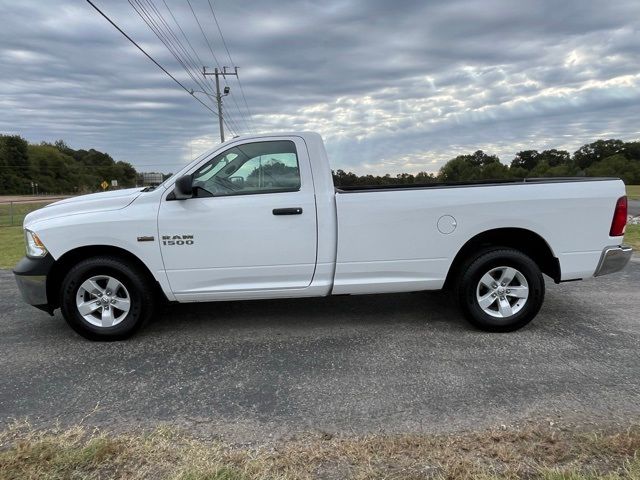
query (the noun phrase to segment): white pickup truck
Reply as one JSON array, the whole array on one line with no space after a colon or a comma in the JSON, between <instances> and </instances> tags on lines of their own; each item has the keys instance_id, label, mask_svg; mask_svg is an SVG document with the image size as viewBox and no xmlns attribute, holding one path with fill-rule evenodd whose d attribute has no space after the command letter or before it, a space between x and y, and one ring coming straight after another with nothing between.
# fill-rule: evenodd
<instances>
[{"instance_id":1,"label":"white pickup truck","mask_svg":"<svg viewBox=\"0 0 640 480\"><path fill-rule=\"evenodd\" d=\"M25 301L52 314L58 307L73 330L90 339L122 339L132 334L165 302L201 302L436 290L451 287L467 320L485 331L512 331L532 321L543 303L545 288L542 272L558 283L616 272L626 265L633 250L622 244L627 212L623 181L609 178L544 179L457 184L335 188L321 136L309 132L238 137L199 157L157 188L131 189L87 195L59 201L28 215L24 223L27 254L13 270Z\"/></svg>"}]
</instances>

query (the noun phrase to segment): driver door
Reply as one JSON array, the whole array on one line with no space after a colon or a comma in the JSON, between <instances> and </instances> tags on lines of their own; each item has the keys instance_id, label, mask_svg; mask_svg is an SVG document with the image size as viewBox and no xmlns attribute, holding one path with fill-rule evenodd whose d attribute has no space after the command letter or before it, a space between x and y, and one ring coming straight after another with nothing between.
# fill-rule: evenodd
<instances>
[{"instance_id":1,"label":"driver door","mask_svg":"<svg viewBox=\"0 0 640 480\"><path fill-rule=\"evenodd\" d=\"M195 300L268 297L270 292L305 288L311 284L315 268L317 241L315 199L308 155L304 141L298 137L278 138L257 142L239 143L195 167L191 173L194 197L184 200L172 200L169 190L161 203L158 220L160 245L167 276L176 299L184 301Z\"/></svg>"}]
</instances>

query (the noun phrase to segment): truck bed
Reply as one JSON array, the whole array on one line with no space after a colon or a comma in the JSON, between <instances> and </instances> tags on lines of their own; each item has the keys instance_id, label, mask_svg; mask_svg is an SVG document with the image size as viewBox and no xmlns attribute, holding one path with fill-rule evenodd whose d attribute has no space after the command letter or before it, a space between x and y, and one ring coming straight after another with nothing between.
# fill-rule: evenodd
<instances>
[{"instance_id":1,"label":"truck bed","mask_svg":"<svg viewBox=\"0 0 640 480\"><path fill-rule=\"evenodd\" d=\"M335 194L338 234L334 293L362 293L366 291L382 292L441 289L455 255L470 239L489 231L496 231L499 240L509 243L520 233L533 233L542 240L559 263L561 274L557 280L565 281L591 277L595 272L604 246L619 244L620 239L608 236L617 200L624 194L623 182L616 178L580 177L576 178L545 178L415 185L338 187ZM362 278L367 278L367 287L362 287Z\"/></svg>"}]
</instances>

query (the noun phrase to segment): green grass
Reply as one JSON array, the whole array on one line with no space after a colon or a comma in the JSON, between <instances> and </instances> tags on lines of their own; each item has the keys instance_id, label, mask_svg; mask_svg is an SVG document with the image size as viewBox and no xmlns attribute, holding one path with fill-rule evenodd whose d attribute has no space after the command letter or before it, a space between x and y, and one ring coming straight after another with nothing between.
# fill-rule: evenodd
<instances>
[{"instance_id":1,"label":"green grass","mask_svg":"<svg viewBox=\"0 0 640 480\"><path fill-rule=\"evenodd\" d=\"M13 268L20 258L22 258L25 254L24 238L23 235L22 227L0 227L0 268L5 269Z\"/></svg>"},{"instance_id":2,"label":"green grass","mask_svg":"<svg viewBox=\"0 0 640 480\"><path fill-rule=\"evenodd\" d=\"M640 185L627 185L626 188L628 198L632 200L640 200Z\"/></svg>"},{"instance_id":3,"label":"green grass","mask_svg":"<svg viewBox=\"0 0 640 480\"><path fill-rule=\"evenodd\" d=\"M0 203L0 226L20 226L23 224L24 218L27 214L40 208L52 202L50 201L45 201L43 202L13 203L13 204L6 202Z\"/></svg>"},{"instance_id":4,"label":"green grass","mask_svg":"<svg viewBox=\"0 0 640 480\"><path fill-rule=\"evenodd\" d=\"M633 247L636 252L640 252L640 225L627 225L626 230L625 239L625 243Z\"/></svg>"}]
</instances>

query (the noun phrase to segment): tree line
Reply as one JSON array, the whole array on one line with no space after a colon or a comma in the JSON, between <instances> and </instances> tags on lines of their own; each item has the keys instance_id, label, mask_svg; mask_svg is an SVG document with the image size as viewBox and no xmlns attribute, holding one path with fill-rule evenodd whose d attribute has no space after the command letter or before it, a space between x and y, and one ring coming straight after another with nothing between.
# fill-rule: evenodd
<instances>
[{"instance_id":1,"label":"tree line","mask_svg":"<svg viewBox=\"0 0 640 480\"><path fill-rule=\"evenodd\" d=\"M100 190L100 184L104 181L117 180L119 187L132 187L136 185L138 175L134 167L126 162L116 161L109 155L94 149L84 150L74 150L61 140L51 143L30 144L18 135L0 135L0 194L30 194L35 190L34 185L38 185L37 189L39 193L48 194L88 193Z\"/></svg>"},{"instance_id":2,"label":"tree line","mask_svg":"<svg viewBox=\"0 0 640 480\"><path fill-rule=\"evenodd\" d=\"M614 139L597 141L584 145L572 154L565 150L524 150L517 153L509 165L502 163L496 155L491 155L479 150L471 154L460 155L450 160L436 173L421 172L416 174L401 173L394 176L360 175L342 170L333 172L335 186L406 184L413 184L522 178L572 176L609 176L622 178L627 184L640 184L640 141L630 142ZM0 194L28 194L33 192L32 184L38 183L38 192L47 194L98 192L102 181L117 180L118 186L123 188L135 186L139 176L133 166L127 162L115 161L109 154L92 149L73 150L62 140L51 143L30 144L18 135L0 135Z\"/></svg>"},{"instance_id":3,"label":"tree line","mask_svg":"<svg viewBox=\"0 0 640 480\"><path fill-rule=\"evenodd\" d=\"M442 182L456 182L545 177L601 176L621 178L626 184L640 184L640 141L626 142L615 139L594 141L581 147L571 155L568 151L553 149L541 151L535 150L526 150L518 152L509 165L502 163L496 155L491 155L479 150L471 154L460 155L450 160L436 173L421 172L415 175L404 173L393 176L388 174L383 176L366 175L362 176L340 170L333 172L335 186L405 184L420 184Z\"/></svg>"}]
</instances>

